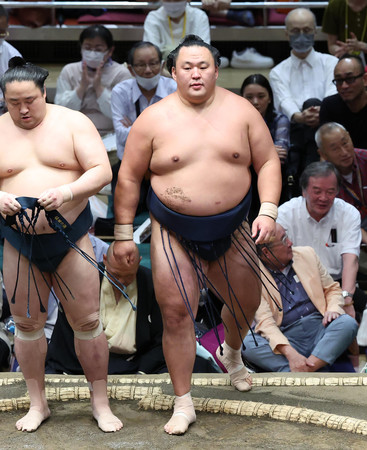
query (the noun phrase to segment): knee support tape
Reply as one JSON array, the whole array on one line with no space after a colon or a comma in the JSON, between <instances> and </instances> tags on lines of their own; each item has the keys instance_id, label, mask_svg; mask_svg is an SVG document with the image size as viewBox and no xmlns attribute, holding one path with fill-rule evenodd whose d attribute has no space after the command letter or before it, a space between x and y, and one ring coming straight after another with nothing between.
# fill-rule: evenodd
<instances>
[{"instance_id":1,"label":"knee support tape","mask_svg":"<svg viewBox=\"0 0 367 450\"><path fill-rule=\"evenodd\" d=\"M34 341L39 339L43 337L44 335L44 329L42 328L37 330L31 331L26 331L19 330L17 326L15 326L15 337L22 340L29 341Z\"/></svg>"},{"instance_id":2,"label":"knee support tape","mask_svg":"<svg viewBox=\"0 0 367 450\"><path fill-rule=\"evenodd\" d=\"M91 330L85 331L75 330L74 328L74 335L77 339L84 340L90 340L99 336L103 331L103 326L100 320L99 323L97 327Z\"/></svg>"},{"instance_id":3,"label":"knee support tape","mask_svg":"<svg viewBox=\"0 0 367 450\"><path fill-rule=\"evenodd\" d=\"M15 315L13 317L15 324L15 337L24 340L30 341L39 339L44 336L44 321L38 321L33 319Z\"/></svg>"}]
</instances>

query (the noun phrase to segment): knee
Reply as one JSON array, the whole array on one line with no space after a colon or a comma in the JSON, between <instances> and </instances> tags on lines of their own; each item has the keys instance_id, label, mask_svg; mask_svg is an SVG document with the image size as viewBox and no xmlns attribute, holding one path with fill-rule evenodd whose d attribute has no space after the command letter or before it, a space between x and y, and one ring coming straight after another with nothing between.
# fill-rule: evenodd
<instances>
[{"instance_id":1,"label":"knee","mask_svg":"<svg viewBox=\"0 0 367 450\"><path fill-rule=\"evenodd\" d=\"M348 337L352 340L356 337L358 330L358 325L355 319L349 315L347 314L342 314L329 325L330 328L331 329L335 328L330 326L331 325L335 324L334 325L338 331L339 335L344 336L343 340L344 339ZM328 328L327 326L326 330L326 332Z\"/></svg>"},{"instance_id":2,"label":"knee","mask_svg":"<svg viewBox=\"0 0 367 450\"><path fill-rule=\"evenodd\" d=\"M183 329L187 329L187 327L193 326L193 322L188 312L184 305L183 308L164 308L162 311L162 316L164 325L164 329L168 331L177 332Z\"/></svg>"},{"instance_id":3,"label":"knee","mask_svg":"<svg viewBox=\"0 0 367 450\"><path fill-rule=\"evenodd\" d=\"M95 338L99 336L103 331L103 327L99 317L98 311L93 313L79 319L75 320L68 318L70 325L74 332L74 336L79 339L83 340L87 340Z\"/></svg>"},{"instance_id":4,"label":"knee","mask_svg":"<svg viewBox=\"0 0 367 450\"><path fill-rule=\"evenodd\" d=\"M37 340L44 336L44 327L46 318L40 318L34 319L16 315L12 315L15 323L15 336L20 339L25 340Z\"/></svg>"}]
</instances>

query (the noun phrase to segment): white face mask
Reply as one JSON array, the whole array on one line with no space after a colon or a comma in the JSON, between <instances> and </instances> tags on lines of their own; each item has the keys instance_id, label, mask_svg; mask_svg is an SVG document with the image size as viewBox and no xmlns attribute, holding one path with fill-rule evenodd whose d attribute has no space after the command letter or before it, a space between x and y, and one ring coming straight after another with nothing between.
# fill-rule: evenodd
<instances>
[{"instance_id":1,"label":"white face mask","mask_svg":"<svg viewBox=\"0 0 367 450\"><path fill-rule=\"evenodd\" d=\"M172 18L177 18L181 16L185 11L185 10L187 3L186 1L173 2L169 2L163 1L162 4L168 16Z\"/></svg>"},{"instance_id":2,"label":"white face mask","mask_svg":"<svg viewBox=\"0 0 367 450\"><path fill-rule=\"evenodd\" d=\"M96 69L98 68L103 61L108 51L104 52L98 52L91 50L82 50L82 58L89 68Z\"/></svg>"},{"instance_id":3,"label":"white face mask","mask_svg":"<svg viewBox=\"0 0 367 450\"><path fill-rule=\"evenodd\" d=\"M145 78L138 75L137 75L134 70L134 74L137 82L139 86L140 86L144 89L149 91L157 87L160 77L160 73L150 78Z\"/></svg>"}]
</instances>

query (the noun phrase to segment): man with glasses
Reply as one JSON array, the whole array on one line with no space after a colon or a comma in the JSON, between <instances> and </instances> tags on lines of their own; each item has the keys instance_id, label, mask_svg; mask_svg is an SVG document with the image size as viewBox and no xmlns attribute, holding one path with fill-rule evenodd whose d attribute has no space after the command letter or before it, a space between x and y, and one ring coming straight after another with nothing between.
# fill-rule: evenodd
<instances>
[{"instance_id":1,"label":"man with glasses","mask_svg":"<svg viewBox=\"0 0 367 450\"><path fill-rule=\"evenodd\" d=\"M314 14L310 10L303 8L298 8L291 11L287 16L285 21L286 29L286 35L292 49L290 56L271 70L269 75L271 86L273 90L275 109L286 115L291 121L291 130L290 134L291 148L289 153L288 174L297 180L304 168L311 162L318 160L317 150L314 140L314 134L319 124L319 106L323 98L337 92L332 82L334 68L338 60L334 56L317 52L313 49L316 32L316 22Z\"/></svg>"},{"instance_id":2,"label":"man with glasses","mask_svg":"<svg viewBox=\"0 0 367 450\"><path fill-rule=\"evenodd\" d=\"M135 44L130 50L128 56L128 67L133 78L122 82L116 85L112 91L111 100L112 114L114 127L116 134L117 154L121 161L126 141L132 125L141 112L149 106L157 102L168 95L176 91L177 85L173 79L161 76L161 72L163 67L162 54L157 46L147 41L142 41Z\"/></svg>"},{"instance_id":3,"label":"man with glasses","mask_svg":"<svg viewBox=\"0 0 367 450\"><path fill-rule=\"evenodd\" d=\"M344 126L349 132L354 144L358 148L367 149L367 134L365 129L367 122L367 75L362 60L357 55L344 55L339 61L335 67L333 81L336 86L338 93L327 97L322 101L320 112L320 125L329 122L336 122Z\"/></svg>"},{"instance_id":4,"label":"man with glasses","mask_svg":"<svg viewBox=\"0 0 367 450\"><path fill-rule=\"evenodd\" d=\"M8 27L8 13L4 7L0 4L0 76L2 76L8 68L8 63L11 58L17 56L21 57L20 52L5 40L9 36ZM4 103L3 94L0 89L0 115L4 113Z\"/></svg>"},{"instance_id":5,"label":"man with glasses","mask_svg":"<svg viewBox=\"0 0 367 450\"><path fill-rule=\"evenodd\" d=\"M258 245L258 252L262 263L263 281L267 289L262 289L261 302L255 316L255 336L258 346L249 333L244 340L245 349L242 353L246 360L265 371L274 372L314 372L322 369L327 370L352 342L357 332L357 322L343 311L344 300L339 284L332 279L311 247L292 247L292 243L282 225L276 224L276 233L272 243Z\"/></svg>"}]
</instances>

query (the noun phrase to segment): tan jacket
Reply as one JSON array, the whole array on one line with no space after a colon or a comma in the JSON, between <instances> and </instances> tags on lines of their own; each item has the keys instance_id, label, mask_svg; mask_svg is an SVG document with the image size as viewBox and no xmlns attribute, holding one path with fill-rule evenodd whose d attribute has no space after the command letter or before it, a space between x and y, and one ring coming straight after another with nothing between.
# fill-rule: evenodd
<instances>
[{"instance_id":1,"label":"tan jacket","mask_svg":"<svg viewBox=\"0 0 367 450\"><path fill-rule=\"evenodd\" d=\"M344 301L339 283L334 281L320 261L312 247L293 247L293 268L303 286L311 301L322 315L327 311L336 312L340 314L344 314L343 306ZM261 302L255 316L256 325L255 332L266 338L273 352L279 354L280 352L276 349L277 345L290 345L288 340L279 329L283 318L283 312L278 310L272 299L273 297L278 305L282 307L281 297L278 290L272 286L262 273L262 281L269 291L270 295L264 287L262 289ZM270 280L276 287L276 284L270 272L261 264L262 269Z\"/></svg>"}]
</instances>

